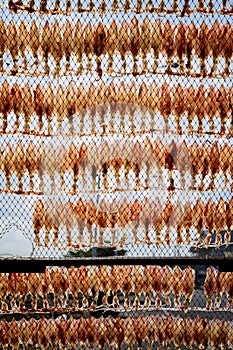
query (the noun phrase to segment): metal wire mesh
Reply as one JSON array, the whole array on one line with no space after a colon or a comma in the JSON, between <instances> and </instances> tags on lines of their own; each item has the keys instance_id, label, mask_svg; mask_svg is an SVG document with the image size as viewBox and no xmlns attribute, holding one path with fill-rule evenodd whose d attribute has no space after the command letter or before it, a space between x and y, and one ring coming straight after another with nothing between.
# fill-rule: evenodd
<instances>
[{"instance_id":1,"label":"metal wire mesh","mask_svg":"<svg viewBox=\"0 0 233 350\"><path fill-rule=\"evenodd\" d=\"M117 265L107 266L103 266L47 268L44 273L1 273L0 302L1 300L0 343L3 348L36 347L46 349L50 347L66 349L70 347L74 349L78 346L82 348L121 348L126 346L131 349L135 346L150 349L154 348L161 349L165 347L179 348L216 348L220 346L224 348L232 347L232 290L233 272L221 272L212 266L207 269L205 278L200 278L194 269L189 266L185 268L154 265L139 266Z\"/></svg>"},{"instance_id":2,"label":"metal wire mesh","mask_svg":"<svg viewBox=\"0 0 233 350\"><path fill-rule=\"evenodd\" d=\"M233 157L232 144L233 122L232 54L233 50L232 1L123 0L119 1L3 0L0 6L0 272L0 349L153 349L229 349L233 347L232 324L233 274L232 270L233 180Z\"/></svg>"},{"instance_id":3,"label":"metal wire mesh","mask_svg":"<svg viewBox=\"0 0 233 350\"><path fill-rule=\"evenodd\" d=\"M221 248L222 254L228 254L232 243L231 231L232 151L231 143L232 125L232 90L231 79L232 37L231 14L233 5L228 1L218 3L199 1L195 3L173 1L169 2L100 2L37 2L10 1L1 7L1 84L0 89L1 111L1 146L0 173L2 254L38 257L63 257L80 249L108 246L126 250L126 254L132 256L194 256L194 247ZM28 248L24 253L11 245L19 235Z\"/></svg>"},{"instance_id":4,"label":"metal wire mesh","mask_svg":"<svg viewBox=\"0 0 233 350\"><path fill-rule=\"evenodd\" d=\"M232 326L232 322L224 320L211 322L207 319L203 320L197 317L193 320L189 318L183 319L179 317L172 318L170 317L157 316L139 317L135 318L122 319L118 317L115 319L111 317L107 320L103 318L97 320L91 316L88 320L83 318L76 320L71 317L67 322L63 317L60 321L42 318L41 320L32 320L28 321L23 319L18 322L14 320L10 322L6 321L2 322L2 326L7 333L4 339L4 345L9 344L8 338L10 333L17 334L22 334L22 338L19 339L16 334L13 344L15 347L23 341L29 346L33 346L37 345L43 348L45 344L59 344L61 348L65 348L68 343L73 349L78 343L83 349L87 345L91 348L95 348L95 345L102 349L105 344L112 349L116 345L120 347L127 345L131 350L136 343L140 349L145 348L163 348L163 343L179 348L184 344L188 347L196 346L200 345L207 348L210 344L214 347L220 344L224 346L227 344L232 344L232 337L229 337L229 330ZM209 336L202 336L203 328ZM52 330L50 334L46 333L48 328ZM65 341L64 335L67 331L68 336ZM25 329L30 330L30 338ZM91 340L89 334L94 334ZM181 329L181 332L176 331Z\"/></svg>"}]
</instances>

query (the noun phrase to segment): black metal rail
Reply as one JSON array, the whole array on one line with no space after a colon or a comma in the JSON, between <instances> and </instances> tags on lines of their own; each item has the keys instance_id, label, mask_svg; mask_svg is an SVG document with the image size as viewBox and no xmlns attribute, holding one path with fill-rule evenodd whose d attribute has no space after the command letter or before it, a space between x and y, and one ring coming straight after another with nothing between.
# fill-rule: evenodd
<instances>
[{"instance_id":1,"label":"black metal rail","mask_svg":"<svg viewBox=\"0 0 233 350\"><path fill-rule=\"evenodd\" d=\"M213 258L205 257L207 258L191 257L165 257L161 258L147 257L127 257L102 257L80 258L71 258L67 259L61 258L48 259L42 258L8 258L0 259L0 272L44 272L47 265L48 266L62 266L69 267L73 265L77 266L100 265L159 265L163 266L167 265L172 266L178 265L185 266L189 265L194 267L203 266L207 267L212 265L218 267L219 271L233 271L233 258Z\"/></svg>"}]
</instances>

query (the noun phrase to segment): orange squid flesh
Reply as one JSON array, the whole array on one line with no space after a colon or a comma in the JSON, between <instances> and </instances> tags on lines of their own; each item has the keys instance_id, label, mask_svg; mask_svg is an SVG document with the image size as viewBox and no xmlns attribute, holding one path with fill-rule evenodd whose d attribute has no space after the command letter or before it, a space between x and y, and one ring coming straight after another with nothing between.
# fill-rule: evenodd
<instances>
[{"instance_id":1,"label":"orange squid flesh","mask_svg":"<svg viewBox=\"0 0 233 350\"><path fill-rule=\"evenodd\" d=\"M216 73L218 62L221 51L221 46L223 30L222 25L216 20L209 30L208 33L209 44L212 55L213 61L213 65L211 69L210 75L215 75Z\"/></svg>"},{"instance_id":2,"label":"orange squid flesh","mask_svg":"<svg viewBox=\"0 0 233 350\"><path fill-rule=\"evenodd\" d=\"M22 91L20 87L17 83L13 83L15 84L13 85L10 93L10 97L12 101L12 108L14 112L16 119L14 127L14 132L17 132L19 127L20 122L19 119L22 112Z\"/></svg>"},{"instance_id":3,"label":"orange squid flesh","mask_svg":"<svg viewBox=\"0 0 233 350\"><path fill-rule=\"evenodd\" d=\"M18 29L14 22L12 21L8 24L7 28L8 38L8 50L9 50L12 57L13 63L14 63L12 71L14 74L18 72L18 63L19 47L19 43L17 29Z\"/></svg>"},{"instance_id":4,"label":"orange squid flesh","mask_svg":"<svg viewBox=\"0 0 233 350\"><path fill-rule=\"evenodd\" d=\"M94 31L93 42L93 49L94 53L96 56L96 68L99 78L101 78L103 73L102 71L101 62L101 56L106 53L106 49L107 35L106 27L100 22L99 22Z\"/></svg>"},{"instance_id":5,"label":"orange squid flesh","mask_svg":"<svg viewBox=\"0 0 233 350\"><path fill-rule=\"evenodd\" d=\"M222 235L221 233L224 228L225 228L226 224L226 213L225 202L224 202L222 197L221 196L216 206L216 209L214 223L214 227L216 231L216 239L215 244L217 248L221 245L223 244L222 239Z\"/></svg>"},{"instance_id":6,"label":"orange squid flesh","mask_svg":"<svg viewBox=\"0 0 233 350\"><path fill-rule=\"evenodd\" d=\"M30 132L30 124L31 118L33 114L34 110L34 106L32 93L30 85L27 82L22 89L22 110L24 117L24 133L26 133L26 134Z\"/></svg>"},{"instance_id":7,"label":"orange squid flesh","mask_svg":"<svg viewBox=\"0 0 233 350\"><path fill-rule=\"evenodd\" d=\"M73 30L71 22L68 20L66 22L63 34L62 41L64 53L66 60L65 71L68 72L69 72L70 68L70 59L73 52ZM68 1L70 0L66 0Z\"/></svg>"},{"instance_id":8,"label":"orange squid flesh","mask_svg":"<svg viewBox=\"0 0 233 350\"><path fill-rule=\"evenodd\" d=\"M22 179L24 175L26 168L26 158L24 148L21 141L18 141L14 154L13 161L15 172L17 176L18 180L18 187L19 191L23 191L23 184Z\"/></svg>"},{"instance_id":9,"label":"orange squid flesh","mask_svg":"<svg viewBox=\"0 0 233 350\"><path fill-rule=\"evenodd\" d=\"M51 32L51 28L49 22L47 21L46 20L42 30L41 37L41 48L42 58L44 62L45 66L44 65L44 70L46 74L49 74L49 66L48 62L50 51Z\"/></svg>"},{"instance_id":10,"label":"orange squid flesh","mask_svg":"<svg viewBox=\"0 0 233 350\"><path fill-rule=\"evenodd\" d=\"M232 38L232 32L233 32L231 24L228 22L227 22L223 29L224 31L221 39L222 41L222 53L225 59L224 75L229 75L230 69L231 60L232 56L233 46L231 38Z\"/></svg>"},{"instance_id":11,"label":"orange squid flesh","mask_svg":"<svg viewBox=\"0 0 233 350\"><path fill-rule=\"evenodd\" d=\"M227 230L225 234L225 243L228 247L231 242L231 232L233 220L233 198L230 199L230 200L225 203L226 207L226 224Z\"/></svg>"},{"instance_id":12,"label":"orange squid flesh","mask_svg":"<svg viewBox=\"0 0 233 350\"><path fill-rule=\"evenodd\" d=\"M162 279L163 273L163 269L162 267L158 265L153 265L155 266L151 266L150 271L152 277L151 284L153 295L153 296L155 299L156 306L157 308L161 307L161 302L160 293L162 292L163 288Z\"/></svg>"},{"instance_id":13,"label":"orange squid flesh","mask_svg":"<svg viewBox=\"0 0 233 350\"><path fill-rule=\"evenodd\" d=\"M212 238L214 226L215 215L216 209L216 205L213 201L209 200L205 206L204 214L205 220L205 225L208 230L208 233L205 239L205 246L207 247L210 245Z\"/></svg>"},{"instance_id":14,"label":"orange squid flesh","mask_svg":"<svg viewBox=\"0 0 233 350\"><path fill-rule=\"evenodd\" d=\"M45 90L44 88L44 110L48 123L48 135L52 135L53 133L53 129L52 120L54 115L55 107L55 96L54 89L51 83L50 82Z\"/></svg>"},{"instance_id":15,"label":"orange squid flesh","mask_svg":"<svg viewBox=\"0 0 233 350\"><path fill-rule=\"evenodd\" d=\"M193 227L196 229L197 239L196 245L198 246L202 244L202 238L203 240L202 233L204 221L204 211L203 204L200 199L199 197L198 199L193 207Z\"/></svg>"},{"instance_id":16,"label":"orange squid flesh","mask_svg":"<svg viewBox=\"0 0 233 350\"><path fill-rule=\"evenodd\" d=\"M165 54L167 57L167 64L166 73L170 74L171 72L171 67L173 59L174 51L174 29L171 25L170 21L166 21L163 28L162 41L162 50Z\"/></svg>"},{"instance_id":17,"label":"orange squid flesh","mask_svg":"<svg viewBox=\"0 0 233 350\"><path fill-rule=\"evenodd\" d=\"M7 146L5 151L4 154L3 168L5 177L6 177L6 190L9 191L10 191L11 187L11 176L14 170L14 164L13 160L14 158L14 154L11 146L10 143L7 143Z\"/></svg>"},{"instance_id":18,"label":"orange squid flesh","mask_svg":"<svg viewBox=\"0 0 233 350\"><path fill-rule=\"evenodd\" d=\"M12 103L11 99L10 88L9 84L6 79L1 86L0 95L1 102L0 111L2 115L2 121L3 119L2 126L2 132L6 132L6 130L8 126L8 115L10 112L12 108Z\"/></svg>"},{"instance_id":19,"label":"orange squid flesh","mask_svg":"<svg viewBox=\"0 0 233 350\"><path fill-rule=\"evenodd\" d=\"M124 74L126 71L127 66L126 61L126 55L130 50L130 44L131 46L130 39L130 28L129 23L128 23L124 20L118 28L119 38L119 43L118 50L120 54L122 63L122 67Z\"/></svg>"},{"instance_id":20,"label":"orange squid flesh","mask_svg":"<svg viewBox=\"0 0 233 350\"><path fill-rule=\"evenodd\" d=\"M183 272L182 287L182 293L185 297L185 299L182 308L183 310L187 310L190 303L192 299L194 293L195 285L195 270L193 269L189 266L187 266Z\"/></svg>"},{"instance_id":21,"label":"orange squid flesh","mask_svg":"<svg viewBox=\"0 0 233 350\"><path fill-rule=\"evenodd\" d=\"M73 37L73 47L74 53L76 56L78 66L77 73L78 74L80 74L83 70L83 64L84 46L84 29L80 20L79 19L76 23L74 30Z\"/></svg>"},{"instance_id":22,"label":"orange squid flesh","mask_svg":"<svg viewBox=\"0 0 233 350\"><path fill-rule=\"evenodd\" d=\"M213 85L212 84L206 92L207 93L206 98L206 106L205 104L206 110L206 114L208 117L208 122L210 126L210 132L213 133L215 129L214 121L214 117L218 114L217 109L217 102L216 98L217 92Z\"/></svg>"},{"instance_id":23,"label":"orange squid flesh","mask_svg":"<svg viewBox=\"0 0 233 350\"><path fill-rule=\"evenodd\" d=\"M162 272L162 279L161 277L162 285L162 292L164 296L165 300L166 307L171 305L170 294L170 293L172 289L173 277L173 273L172 269L168 266L167 265L163 267Z\"/></svg>"},{"instance_id":24,"label":"orange squid flesh","mask_svg":"<svg viewBox=\"0 0 233 350\"><path fill-rule=\"evenodd\" d=\"M54 59L55 63L55 70L54 74L55 76L59 76L60 72L60 64L63 54L63 44L62 40L60 24L59 23L57 19L52 26L51 34L52 38L51 45L51 53Z\"/></svg>"},{"instance_id":25,"label":"orange squid flesh","mask_svg":"<svg viewBox=\"0 0 233 350\"><path fill-rule=\"evenodd\" d=\"M40 45L41 40L41 36L39 28L35 20L33 20L30 27L29 32L29 45L33 55L33 57L35 61L35 72L37 72L39 61L38 57Z\"/></svg>"},{"instance_id":26,"label":"orange squid flesh","mask_svg":"<svg viewBox=\"0 0 233 350\"><path fill-rule=\"evenodd\" d=\"M217 309L220 308L222 296L225 290L225 285L227 282L226 278L227 276L226 272L223 272L217 271L216 282L216 294L215 305Z\"/></svg>"},{"instance_id":27,"label":"orange squid flesh","mask_svg":"<svg viewBox=\"0 0 233 350\"><path fill-rule=\"evenodd\" d=\"M226 132L226 124L229 118L229 95L224 85L221 85L219 89L218 88L218 93L216 98L218 102L218 113L220 118L221 124L220 134L225 134Z\"/></svg>"},{"instance_id":28,"label":"orange squid flesh","mask_svg":"<svg viewBox=\"0 0 233 350\"><path fill-rule=\"evenodd\" d=\"M4 21L0 20L0 38L1 36L0 45L0 72L3 72L3 56L5 51L7 47L7 29L5 24Z\"/></svg>"},{"instance_id":29,"label":"orange squid flesh","mask_svg":"<svg viewBox=\"0 0 233 350\"><path fill-rule=\"evenodd\" d=\"M44 124L43 124L44 106L44 91L43 87L39 84L37 84L36 88L34 91L34 107L35 113L38 119L38 123L39 131L41 132L43 128Z\"/></svg>"},{"instance_id":30,"label":"orange squid flesh","mask_svg":"<svg viewBox=\"0 0 233 350\"><path fill-rule=\"evenodd\" d=\"M220 148L220 168L222 171L224 178L224 186L226 187L228 183L228 175L227 177L228 172L230 169L230 163L232 154L231 147L226 141Z\"/></svg>"},{"instance_id":31,"label":"orange squid flesh","mask_svg":"<svg viewBox=\"0 0 233 350\"><path fill-rule=\"evenodd\" d=\"M148 86L143 81L139 88L138 95L136 101L133 103L137 104L136 103L140 106L141 118L141 124L140 129L142 130L146 130L146 122L147 114L146 116L147 110L146 105L150 96L148 89Z\"/></svg>"},{"instance_id":32,"label":"orange squid flesh","mask_svg":"<svg viewBox=\"0 0 233 350\"><path fill-rule=\"evenodd\" d=\"M108 65L107 69L109 73L112 73L113 69L114 56L116 52L117 48L119 44L118 41L119 41L118 32L118 28L117 24L115 20L113 20L110 24L108 29L107 38L108 38L107 43L108 61Z\"/></svg>"},{"instance_id":33,"label":"orange squid flesh","mask_svg":"<svg viewBox=\"0 0 233 350\"><path fill-rule=\"evenodd\" d=\"M142 72L145 73L148 71L148 66L147 53L151 51L152 33L152 24L150 20L146 17L141 25L141 48L143 65Z\"/></svg>"},{"instance_id":34,"label":"orange squid flesh","mask_svg":"<svg viewBox=\"0 0 233 350\"><path fill-rule=\"evenodd\" d=\"M42 201L40 200L38 200L36 204L36 205L33 216L33 222L34 234L35 236L34 241L36 245L40 245L40 231L43 227L45 223L45 219L44 216L45 214L44 209L44 205Z\"/></svg>"},{"instance_id":35,"label":"orange squid flesh","mask_svg":"<svg viewBox=\"0 0 233 350\"><path fill-rule=\"evenodd\" d=\"M171 289L174 296L174 307L176 308L180 308L180 301L182 289L183 281L183 272L179 266L175 266L173 270L172 282Z\"/></svg>"},{"instance_id":36,"label":"orange squid flesh","mask_svg":"<svg viewBox=\"0 0 233 350\"><path fill-rule=\"evenodd\" d=\"M186 36L186 32L184 24L181 22L177 25L175 37L174 40L175 53L176 52L178 59L178 61L181 71L184 72L184 62L183 58L186 52L186 40L187 42Z\"/></svg>"},{"instance_id":37,"label":"orange squid flesh","mask_svg":"<svg viewBox=\"0 0 233 350\"><path fill-rule=\"evenodd\" d=\"M156 21L152 23L152 32L151 36L152 40L151 44L153 52L153 73L156 73L158 69L159 61L159 55L162 49L162 41L163 31L162 24L160 19L157 19Z\"/></svg>"},{"instance_id":38,"label":"orange squid flesh","mask_svg":"<svg viewBox=\"0 0 233 350\"><path fill-rule=\"evenodd\" d=\"M213 267L211 266L207 268L206 275L204 283L204 293L206 296L206 309L209 310L214 306L214 301L212 301L213 295L215 293L216 289L216 284L217 270Z\"/></svg>"},{"instance_id":39,"label":"orange squid flesh","mask_svg":"<svg viewBox=\"0 0 233 350\"><path fill-rule=\"evenodd\" d=\"M202 76L204 76L204 78L207 74L206 64L206 60L210 54L210 48L208 40L208 33L209 29L206 23L204 22L203 21L198 31L197 42L196 53L200 60L200 68Z\"/></svg>"}]
</instances>

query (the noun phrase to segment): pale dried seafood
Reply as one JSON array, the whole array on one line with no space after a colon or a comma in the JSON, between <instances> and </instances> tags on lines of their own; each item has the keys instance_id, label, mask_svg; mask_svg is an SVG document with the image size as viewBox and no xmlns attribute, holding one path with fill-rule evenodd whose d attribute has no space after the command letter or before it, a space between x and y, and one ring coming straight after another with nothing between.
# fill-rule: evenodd
<instances>
[{"instance_id":1,"label":"pale dried seafood","mask_svg":"<svg viewBox=\"0 0 233 350\"><path fill-rule=\"evenodd\" d=\"M24 193L32 192L39 193L48 192L53 193L64 192L76 194L88 188L88 179L91 175L92 189L93 193L97 192L97 176L101 174L102 178L99 188L102 192L127 189L138 190L142 188L147 189L154 187L159 188L163 187L171 192L177 189L189 189L202 191L215 191L219 188L224 189L233 188L232 158L233 154L231 145L226 141L221 147L217 141L211 143L207 141L199 144L195 142L189 145L184 141L178 144L174 140L165 143L158 137L154 142L149 136L143 141L126 140L121 143L117 141L111 143L106 140L98 146L95 142L78 144L73 141L69 144L57 146L56 141L46 144L44 140L38 144L31 140L26 145L20 140L14 145L9 142L1 146L0 171L4 174L5 178L0 191ZM18 180L17 187L10 182L14 173ZM134 173L134 181L130 183L129 178L130 171ZM157 181L152 183L152 176L156 170L157 176ZM45 176L50 178L45 184ZM29 177L29 183L25 180ZM34 178L37 173L38 179ZM40 107L37 112L40 113Z\"/></svg>"},{"instance_id":2,"label":"pale dried seafood","mask_svg":"<svg viewBox=\"0 0 233 350\"><path fill-rule=\"evenodd\" d=\"M232 147L226 141L221 147L217 141L199 144L195 142L189 145L184 141L178 144L173 140L165 143L158 137L154 142L148 137L143 141L128 141L121 144L117 141L112 143L105 141L99 146L94 141L89 144L85 142L78 145L72 142L68 145L58 145L52 142L47 145L43 141L38 144L30 140L26 145L19 141L15 146L8 142L1 147L0 170L5 175L5 180L0 191L17 193L39 193L48 192L53 193L64 192L76 194L88 188L89 176L91 176L93 194L97 191L97 174L103 176L98 188L101 192L111 191L119 191L129 189L133 186L134 190L164 187L171 192L177 189L189 189L201 191L215 191L221 186L222 191L233 187L232 154ZM12 177L15 173L18 180L18 185L12 183ZM134 173L133 185L129 180L130 171ZM156 182L152 181L152 176L156 170L157 176ZM49 181L45 182L45 176L49 177Z\"/></svg>"},{"instance_id":3,"label":"pale dried seafood","mask_svg":"<svg viewBox=\"0 0 233 350\"><path fill-rule=\"evenodd\" d=\"M151 201L146 197L143 201L135 200L131 203L125 199L119 202L115 201L109 203L103 199L98 207L92 200L84 202L81 198L75 204L70 201L66 203L49 201L45 202L38 200L35 206L33 215L34 243L39 246L52 247L63 249L71 247L91 247L94 245L103 246L107 244L116 245L120 247L127 245L137 245L142 243L148 245L170 245L175 243L178 246L185 244L192 244L198 247L213 247L218 248L223 245L227 246L232 243L230 235L232 225L232 221L227 211L232 200L226 202L221 198L215 203L209 201L205 204L199 199L191 205L188 201L184 206L178 201L173 203L168 199L163 206L158 199ZM110 236L105 244L105 233L110 228ZM119 228L122 236L117 238L116 231ZM84 230L87 230L89 236L84 239ZM138 235L139 232L145 236L139 239ZM228 229L224 230L227 224ZM94 232L96 237L94 242ZM152 239L155 232L155 238Z\"/></svg>"},{"instance_id":4,"label":"pale dried seafood","mask_svg":"<svg viewBox=\"0 0 233 350\"><path fill-rule=\"evenodd\" d=\"M1 302L1 311L6 312L9 308L13 311L41 310L52 309L81 308L86 309L90 307L94 309L101 304L103 307L110 306L120 308L122 304L119 297L119 291L123 292L124 300L123 306L126 310L132 307L136 309L154 307L158 308L174 306L177 309L188 309L190 303L194 292L194 286L195 270L188 266L182 269L177 265L173 269L168 266L162 267L158 265L144 267L139 265L131 266L124 265L120 266L114 265L112 266L102 265L100 266L91 266L87 267L83 266L78 268L72 266L68 268L62 267L58 267L46 268L45 273L2 273L0 294ZM151 296L151 292L155 298L155 307ZM8 297L11 294L11 300L9 304ZM144 302L142 302L142 295L144 295ZM224 290L220 288L220 293Z\"/></svg>"},{"instance_id":5,"label":"pale dried seafood","mask_svg":"<svg viewBox=\"0 0 233 350\"><path fill-rule=\"evenodd\" d=\"M223 85L216 89L212 84L208 89L202 83L196 88L191 87L185 88L180 83L171 88L166 82L160 86L155 82L148 84L142 83L138 85L133 81L129 86L123 82L119 83L112 82L108 84L102 82L98 84L90 83L89 87L85 87L81 82L78 86L71 81L66 87L59 84L55 87L50 83L44 87L40 82L33 90L28 83L21 87L17 82L12 86L5 80L0 88L1 116L0 132L13 134L17 133L49 136L62 134L69 135L113 134L123 132L133 135L148 131L162 131L178 134L211 134L232 136L232 88L228 88ZM136 113L137 111L137 122L140 117L140 131L137 131ZM149 112L150 122L147 122ZM215 124L217 120L220 127Z\"/></svg>"},{"instance_id":6,"label":"pale dried seafood","mask_svg":"<svg viewBox=\"0 0 233 350\"><path fill-rule=\"evenodd\" d=\"M94 26L90 21L83 24L79 20L73 25L68 19L63 31L61 23L57 20L52 24L46 22L42 28L34 19L30 26L21 21L18 25L12 21L6 26L2 26L1 64L0 68L3 73L6 66L3 61L5 51L9 51L12 60L10 68L6 68L6 72L10 71L14 75L21 72L33 75L37 75L43 72L38 70L40 57L44 63L43 74L50 74L50 67L56 65L53 72L55 76L72 72L70 62L72 56L77 56L77 66L76 73L80 74L85 71L95 71L100 79L103 73L111 73L115 70L118 74L130 71L134 75L149 73L163 73L185 75L191 75L195 77L216 76L225 76L231 74L231 66L233 46L232 41L232 27L230 23L223 24L216 20L212 26L202 22L199 27L192 22L188 26L181 23L174 25L168 20L164 23L159 19L153 22L147 17L141 24L135 15L129 22L124 21L120 24L115 22L104 24L100 21ZM165 72L158 64L162 54L166 60ZM28 54L32 55L35 68L30 67L28 60ZM194 70L193 62L198 57L200 70ZM128 54L132 56L133 64L129 66L127 58ZM114 61L120 53L122 65ZM222 56L226 64L220 65L219 61ZM209 57L214 62L210 68ZM62 69L62 61L65 57L65 64ZM20 58L22 56L22 65L19 66ZM103 59L107 54L108 60ZM142 58L142 64L138 63ZM83 60L86 55L87 60ZM93 59L95 56L95 65ZM186 66L184 63L187 59Z\"/></svg>"},{"instance_id":7,"label":"pale dried seafood","mask_svg":"<svg viewBox=\"0 0 233 350\"><path fill-rule=\"evenodd\" d=\"M96 318L92 316L88 318L81 317L77 320L71 316L68 320L63 316L56 319L48 319L44 317L38 320L32 318L29 322L23 317L19 322L14 319L8 322L3 319L0 323L0 327L2 331L1 346L7 347L10 346L17 350L18 345L31 346L39 346L44 350L48 345L55 346L64 347L68 345L74 348L78 345L85 348L87 346L91 349L97 345L99 347L109 346L110 348L121 347L124 343L131 350L136 344L140 350L146 341L148 344L148 349L152 349L156 343L157 348L169 347L174 345L178 349L184 346L195 347L200 346L215 349L221 347L225 348L232 345L232 338L231 334L232 322L225 319L221 320L216 318L210 319L197 316L193 319L188 317L184 318L177 316L166 316L159 314L158 315L142 316L123 318L119 316L115 319L113 316Z\"/></svg>"}]
</instances>

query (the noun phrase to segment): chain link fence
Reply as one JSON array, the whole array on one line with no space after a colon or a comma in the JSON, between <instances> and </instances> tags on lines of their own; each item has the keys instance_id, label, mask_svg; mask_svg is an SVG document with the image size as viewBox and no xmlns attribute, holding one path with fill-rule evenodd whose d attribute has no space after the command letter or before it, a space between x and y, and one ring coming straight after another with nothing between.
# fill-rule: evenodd
<instances>
[{"instance_id":1,"label":"chain link fence","mask_svg":"<svg viewBox=\"0 0 233 350\"><path fill-rule=\"evenodd\" d=\"M134 348L161 349L166 348L187 349L206 348L232 348L232 308L233 272L221 272L212 266L207 268L206 274L201 283L196 271L189 266L185 268L175 265L172 269L170 266L150 265L143 266L139 265L101 265L97 265L76 267L49 267L42 273L1 273L1 282L0 297L1 307L0 326L1 344L2 348L59 348L66 349L79 347L83 349L90 348Z\"/></svg>"},{"instance_id":2,"label":"chain link fence","mask_svg":"<svg viewBox=\"0 0 233 350\"><path fill-rule=\"evenodd\" d=\"M7 349L233 349L232 321L233 275L232 269L233 183L233 113L232 60L233 46L233 1L145 0L102 1L66 0L2 0L0 7L0 348Z\"/></svg>"}]
</instances>

